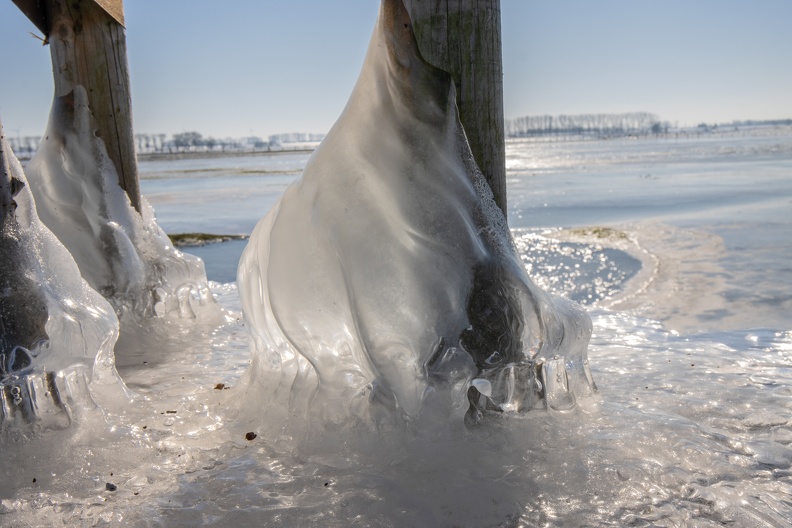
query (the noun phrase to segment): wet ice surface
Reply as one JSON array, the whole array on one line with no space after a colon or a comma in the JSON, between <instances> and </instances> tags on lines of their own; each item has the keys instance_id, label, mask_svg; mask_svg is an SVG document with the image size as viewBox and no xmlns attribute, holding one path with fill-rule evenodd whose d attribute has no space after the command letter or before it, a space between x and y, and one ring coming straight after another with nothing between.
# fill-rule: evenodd
<instances>
[{"instance_id":1,"label":"wet ice surface","mask_svg":"<svg viewBox=\"0 0 792 528\"><path fill-rule=\"evenodd\" d=\"M514 241L524 265L530 276L535 277L538 286L545 290L554 291L576 302L587 305L610 299L623 291L626 283L637 275L642 266L641 261L627 252L616 248L595 244L577 243L552 239L557 230L543 230L539 232L524 229L514 230Z\"/></svg>"},{"instance_id":2,"label":"wet ice surface","mask_svg":"<svg viewBox=\"0 0 792 528\"><path fill-rule=\"evenodd\" d=\"M131 402L114 366L114 346L119 333L119 324L111 305L83 279L77 264L65 247L39 219L30 186L21 166L8 145L0 126L0 443L19 441L43 428L63 429L72 423L83 424L83 418L126 407Z\"/></svg>"},{"instance_id":3,"label":"wet ice surface","mask_svg":"<svg viewBox=\"0 0 792 528\"><path fill-rule=\"evenodd\" d=\"M85 87L75 86L69 94L54 99L46 134L40 146L26 168L42 222L53 232L73 256L84 279L110 302L121 318L174 316L195 318L194 310L209 299L203 263L191 255L186 255L175 249L156 222L153 211L145 198L141 198L140 212L134 210L128 197L119 184L118 174L102 140L95 133L96 128ZM133 323L122 325L122 335Z\"/></svg>"},{"instance_id":4,"label":"wet ice surface","mask_svg":"<svg viewBox=\"0 0 792 528\"><path fill-rule=\"evenodd\" d=\"M658 289L665 299L642 299L661 306L649 313L675 330L686 331L758 327L789 328L792 321L792 270L789 265L792 243L792 131L785 129L685 138L623 139L581 142L514 140L507 143L507 170L511 227L563 226L568 227L604 225L631 232L643 248L669 258L679 277L695 269L696 280L688 284L663 271ZM677 291L678 302L670 297L671 290Z\"/></svg>"},{"instance_id":5,"label":"wet ice surface","mask_svg":"<svg viewBox=\"0 0 792 528\"><path fill-rule=\"evenodd\" d=\"M679 141L649 140L592 144L509 142L511 225L523 259L532 265L531 278L554 293L576 295L589 308L595 327L588 355L600 396L589 407L566 413L532 412L429 438L409 432L379 436L363 431L329 434L313 444L271 443L228 420L234 389L250 358L234 285L211 285L231 316L225 323L176 329L147 353L119 361L119 371L129 386L148 401L105 423L101 418L80 432L50 432L30 443L3 445L0 490L0 525L224 525L429 526L788 526L792 513L792 336L786 301L790 294L789 245L790 170L789 135L774 137ZM254 222L266 211L234 206L235 198L254 185L224 177L208 180L202 196L192 195L186 184L182 203L166 201L190 174L176 173L171 179L149 180L148 193L164 229L175 233L165 216L193 231L215 207L227 211L216 232L235 232L226 226ZM661 260L660 272L648 279L631 258L651 268L652 260L628 244L629 253L616 253L618 239L579 238L548 227L604 224L617 228ZM568 159L564 167L533 174L516 162L527 157L537 160ZM545 203L556 215L530 224L525 216ZM703 188L722 182L717 198L702 203ZM678 204L698 201L701 209L677 216ZM603 161L590 171L590 149L600 150ZM734 155L741 140L751 144L752 154ZM665 324L633 314L649 306L646 316L669 318ZM228 193L210 203L211 185ZM221 173L237 161L215 160ZM719 172L738 171L742 177L720 178ZM634 154L628 162L620 161L625 147Z\"/></svg>"},{"instance_id":6,"label":"wet ice surface","mask_svg":"<svg viewBox=\"0 0 792 528\"><path fill-rule=\"evenodd\" d=\"M554 293L575 295L589 308L595 326L589 356L600 397L588 408L566 413L534 412L425 440L412 434L378 437L360 431L326 436L326 444L297 446L264 441L260 430L252 442L243 438L248 431L227 422L228 398L250 359L242 325L235 320L182 333L119 369L129 385L149 398L151 411L134 409L108 433L98 424L90 433L67 441L55 433L30 445L8 447L15 467L0 469L7 477L0 486L1 524L215 524L370 526L434 525L445 526L789 526L792 485L792 336L788 314L772 300L789 296L789 240L783 228L792 217L764 223L756 211L784 211L774 202L790 203L789 178L781 178L792 157L774 146L791 144L788 134L776 137L735 139L756 145L754 154L737 160L717 155L737 150L703 138L676 145L664 141L536 144L509 141L511 224L516 227L532 208L555 205L558 216L513 231L523 261L532 265L531 278ZM748 194L759 180L770 207L750 203L727 225L713 200L684 226L641 223L658 217L674 220L673 210L701 187L718 184L717 171L737 168L745 177L732 179L731 194ZM166 231L175 232L162 218L167 216L196 231L189 221L203 222L201 211L219 207L229 212L216 232L233 232L225 225L255 221L261 216L224 199L207 204L186 188L183 205L160 200L191 175L178 173L170 180L150 180L149 196ZM661 260L670 277L653 275L653 260L631 245L628 253L616 253L619 240L564 236L562 231L537 226L597 226L607 208L617 228ZM543 176L518 168L515 160L531 157L541 161L567 157L567 165ZM634 153L631 162L602 162L598 171L586 171L589 148L602 149L602 157L620 159L625 144ZM233 285L212 285L222 304L239 317L238 297ZM678 332L652 319L631 315L649 305L649 314L678 313L671 320ZM668 181L663 185L642 175L655 172L653 159L658 158ZM713 320L699 319L709 308L696 306L702 295L717 310ZM751 295L753 305L725 294L732 286ZM629 299L609 310L602 308L631 295L639 307L625 308ZM216 166L233 174L235 160L219 159ZM689 178L674 200L667 196L682 177ZM224 176L212 182L218 189L234 187ZM219 274L228 258L217 245ZM689 150L700 152L698 162L682 156ZM631 198L645 200L641 207L630 208ZM108 481L119 487L115 492L105 491ZM715 225L724 238L705 230ZM216 391L218 382L233 388ZM636 273L634 258L644 264Z\"/></svg>"},{"instance_id":7,"label":"wet ice surface","mask_svg":"<svg viewBox=\"0 0 792 528\"><path fill-rule=\"evenodd\" d=\"M594 391L585 351L592 331L589 317L576 303L546 294L531 281L513 247L511 233L485 179L475 164L457 113L455 87L450 75L422 61L407 11L400 0L383 1L361 73L342 114L306 164L305 170L257 225L239 262L237 283L255 354L241 407L252 424L262 423L256 415L267 413L270 426L280 419L290 428L318 424L340 427L360 421L378 426L416 420L418 429L432 426L434 421L476 421L487 411L515 412L536 407L570 408Z\"/></svg>"},{"instance_id":8,"label":"wet ice surface","mask_svg":"<svg viewBox=\"0 0 792 528\"><path fill-rule=\"evenodd\" d=\"M127 385L147 400L147 410L132 406L125 415L80 431L49 432L29 443L4 447L15 456L3 458L0 510L3 524L53 525L60 524L236 525L250 523L280 526L456 526L682 526L788 526L792 497L792 332L761 330L680 336L667 331L657 322L593 308L594 336L589 353L600 396L588 405L567 413L536 411L488 421L473 429L449 427L432 433L405 430L375 433L367 429L337 430L303 442L265 441L262 429L248 431L227 420L237 396L233 388L250 360L235 285L211 285L229 316L225 323L176 335L137 364L118 365ZM570 262L556 242L538 240L532 252L550 262ZM540 271L562 277L575 274L575 266Z\"/></svg>"}]
</instances>

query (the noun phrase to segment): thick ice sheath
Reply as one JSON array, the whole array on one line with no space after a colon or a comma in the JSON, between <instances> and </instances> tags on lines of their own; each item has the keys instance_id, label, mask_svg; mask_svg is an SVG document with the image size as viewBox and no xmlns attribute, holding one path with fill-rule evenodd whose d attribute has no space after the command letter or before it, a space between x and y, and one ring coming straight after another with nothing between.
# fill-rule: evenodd
<instances>
[{"instance_id":1,"label":"thick ice sheath","mask_svg":"<svg viewBox=\"0 0 792 528\"><path fill-rule=\"evenodd\" d=\"M345 110L297 180L255 230L240 262L238 277L245 318L253 334L256 350L251 382L252 398L278 399L277 391L288 392L291 410L315 413L331 420L370 414L370 402L414 418L433 404L464 415L469 398L474 415L483 409L514 410L531 407L542 401L559 409L573 405L576 397L594 390L585 357L592 324L580 307L545 294L532 283L516 255L506 222L474 161L456 111L454 86L448 74L424 62L417 47L409 15L400 0L384 0L362 72ZM273 366L292 380L273 385L270 380ZM541 383L548 373L553 383Z\"/></svg>"},{"instance_id":2,"label":"thick ice sheath","mask_svg":"<svg viewBox=\"0 0 792 528\"><path fill-rule=\"evenodd\" d=\"M121 315L128 313L144 316L163 316L168 313L191 318L198 306L211 302L202 261L175 249L157 223L150 205L142 198L139 214L132 206L127 195L118 183L117 172L101 138L96 135L96 125L88 104L88 97L84 86L75 86L72 92L54 99L46 134L38 150L26 169L42 220L71 252L83 276L92 287L104 295Z\"/></svg>"},{"instance_id":3,"label":"thick ice sheath","mask_svg":"<svg viewBox=\"0 0 792 528\"><path fill-rule=\"evenodd\" d=\"M32 425L59 428L67 426L78 413L94 407L114 404L123 405L128 394L115 369L113 347L118 336L119 324L111 305L84 281L74 260L67 250L41 222L22 168L8 146L0 128L0 275L0 431Z\"/></svg>"}]
</instances>

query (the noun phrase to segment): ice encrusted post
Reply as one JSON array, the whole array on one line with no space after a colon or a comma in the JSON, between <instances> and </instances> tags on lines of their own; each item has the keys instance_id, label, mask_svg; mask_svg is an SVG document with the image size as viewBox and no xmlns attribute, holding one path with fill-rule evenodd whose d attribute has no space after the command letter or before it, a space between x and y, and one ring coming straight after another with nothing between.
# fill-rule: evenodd
<instances>
[{"instance_id":1,"label":"ice encrusted post","mask_svg":"<svg viewBox=\"0 0 792 528\"><path fill-rule=\"evenodd\" d=\"M51 52L56 98L70 94L76 86L84 86L88 95L88 102L97 126L97 134L103 141L118 174L119 185L124 189L134 209L141 213L141 199L135 154L132 120L130 84L126 47L122 0L12 0L47 37Z\"/></svg>"},{"instance_id":2,"label":"ice encrusted post","mask_svg":"<svg viewBox=\"0 0 792 528\"><path fill-rule=\"evenodd\" d=\"M25 434L43 428L63 429L84 413L98 407L105 411L117 405L123 408L130 397L116 371L113 348L119 333L119 323L110 304L83 280L77 265L65 247L39 220L33 198L22 167L7 144L0 125L0 445L13 432Z\"/></svg>"},{"instance_id":3,"label":"ice encrusted post","mask_svg":"<svg viewBox=\"0 0 792 528\"><path fill-rule=\"evenodd\" d=\"M164 232L158 226L152 209L139 191L131 118L130 89L124 35L122 2L118 0L15 0L24 13L46 34L51 47L55 92L48 127L36 153L25 168L38 209L39 217L70 251L86 281L109 300L122 320L122 339L129 329L151 326L145 319L173 314L182 319L194 319L199 306L214 306L201 260L175 249ZM130 325L125 313L135 317L135 323Z\"/></svg>"},{"instance_id":4,"label":"ice encrusted post","mask_svg":"<svg viewBox=\"0 0 792 528\"><path fill-rule=\"evenodd\" d=\"M568 410L595 391L585 353L592 331L591 320L580 306L542 291L528 277L503 215L474 159L457 112L455 83L448 73L428 63L421 55L405 0L384 0L360 75L346 107L303 171L255 228L239 263L238 280L241 305L255 348L250 374L242 383L242 420L258 421L266 412L270 431L288 430L292 438L304 434L303 425L336 428L351 422L389 427L404 420L429 427L448 422L476 424L490 412L518 412L538 408Z\"/></svg>"},{"instance_id":5,"label":"ice encrusted post","mask_svg":"<svg viewBox=\"0 0 792 528\"><path fill-rule=\"evenodd\" d=\"M496 203L507 217L503 100L503 81L500 0L404 0L410 14L421 54L427 62L451 74L457 88L457 103L461 121L476 162L491 187Z\"/></svg>"}]
</instances>

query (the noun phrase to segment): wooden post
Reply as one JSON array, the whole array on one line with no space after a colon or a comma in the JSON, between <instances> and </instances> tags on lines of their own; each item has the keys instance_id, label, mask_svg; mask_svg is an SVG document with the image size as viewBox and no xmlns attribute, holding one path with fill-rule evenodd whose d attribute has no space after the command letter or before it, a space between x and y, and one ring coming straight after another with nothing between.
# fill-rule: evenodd
<instances>
[{"instance_id":1,"label":"wooden post","mask_svg":"<svg viewBox=\"0 0 792 528\"><path fill-rule=\"evenodd\" d=\"M407 0L420 51L427 62L450 73L455 82L460 117L477 164L489 183L497 204L507 216L503 99L503 87L500 0Z\"/></svg>"},{"instance_id":2,"label":"wooden post","mask_svg":"<svg viewBox=\"0 0 792 528\"><path fill-rule=\"evenodd\" d=\"M122 0L12 0L47 37L51 51L56 98L64 96L80 85L86 89L90 108L97 123L97 135L102 139L118 173L119 184L126 192L133 207L139 212L141 202L132 124L131 97L123 15Z\"/></svg>"}]
</instances>

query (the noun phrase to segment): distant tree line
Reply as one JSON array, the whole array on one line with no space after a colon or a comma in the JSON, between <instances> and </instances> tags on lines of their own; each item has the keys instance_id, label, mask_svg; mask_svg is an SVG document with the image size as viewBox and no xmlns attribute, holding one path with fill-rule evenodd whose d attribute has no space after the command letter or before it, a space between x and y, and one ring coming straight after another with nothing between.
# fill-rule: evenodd
<instances>
[{"instance_id":1,"label":"distant tree line","mask_svg":"<svg viewBox=\"0 0 792 528\"><path fill-rule=\"evenodd\" d=\"M305 148L300 144L309 143L318 143L324 138L325 134L297 132L271 135L267 140L257 136L218 139L211 137L205 137L196 131L188 131L170 135L162 133L141 133L135 134L134 139L137 153L219 152L249 152L273 150L290 150L296 148ZM6 138L16 156L22 159L29 159L37 150L41 141L41 136L31 136L11 135Z\"/></svg>"},{"instance_id":2,"label":"distant tree line","mask_svg":"<svg viewBox=\"0 0 792 528\"><path fill-rule=\"evenodd\" d=\"M212 137L205 137L196 131L188 131L175 134L169 138L167 134L151 134L141 133L135 135L137 153L182 152L211 151L224 152L255 151L275 149L282 149L284 145L292 143L319 142L324 138L324 134L297 133L279 134L270 136L268 140L255 136L217 139Z\"/></svg>"},{"instance_id":3,"label":"distant tree line","mask_svg":"<svg viewBox=\"0 0 792 528\"><path fill-rule=\"evenodd\" d=\"M505 121L505 132L507 137L543 136L548 135L589 135L601 137L610 136L641 135L666 133L671 125L666 122L661 122L657 115L644 112L634 112L621 114L597 114L525 116Z\"/></svg>"},{"instance_id":4,"label":"distant tree line","mask_svg":"<svg viewBox=\"0 0 792 528\"><path fill-rule=\"evenodd\" d=\"M661 121L656 114L641 112L620 114L597 114L528 116L505 120L506 137L554 136L569 136L615 137L634 135L666 134L672 126L667 122ZM265 140L256 136L218 139L203 136L199 132L190 131L175 134L170 137L165 133L151 134L135 134L137 153L201 151L253 151L289 148L288 144L319 142L324 138L324 134L306 133L288 133L271 135ZM773 119L769 120L737 120L719 125L698 124L697 132L715 131L720 127L753 127L792 126L792 119ZM6 139L17 156L24 159L29 158L37 150L41 140L39 136L6 135Z\"/></svg>"},{"instance_id":5,"label":"distant tree line","mask_svg":"<svg viewBox=\"0 0 792 528\"><path fill-rule=\"evenodd\" d=\"M276 145L290 143L318 142L324 139L325 134L295 132L291 133L284 133L269 136L269 143L272 145Z\"/></svg>"},{"instance_id":6,"label":"distant tree line","mask_svg":"<svg viewBox=\"0 0 792 528\"><path fill-rule=\"evenodd\" d=\"M775 119L773 120L748 120L740 121L736 120L731 123L731 125L736 126L792 126L792 119Z\"/></svg>"}]
</instances>

